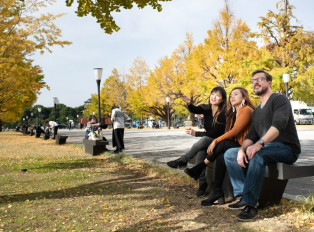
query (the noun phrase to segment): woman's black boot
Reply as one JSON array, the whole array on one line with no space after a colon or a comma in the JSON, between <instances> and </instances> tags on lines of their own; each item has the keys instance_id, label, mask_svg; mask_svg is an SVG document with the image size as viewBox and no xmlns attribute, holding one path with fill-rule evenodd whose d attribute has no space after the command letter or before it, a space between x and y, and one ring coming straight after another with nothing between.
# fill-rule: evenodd
<instances>
[{"instance_id":1,"label":"woman's black boot","mask_svg":"<svg viewBox=\"0 0 314 232\"><path fill-rule=\"evenodd\" d=\"M225 204L224 197L225 196L221 193L217 192L213 192L209 195L208 199L202 201L201 204L203 206L209 206L213 205L216 200L218 200L218 204L221 205Z\"/></svg>"},{"instance_id":2,"label":"woman's black boot","mask_svg":"<svg viewBox=\"0 0 314 232\"><path fill-rule=\"evenodd\" d=\"M187 163L183 161L179 158L178 159L167 162L167 165L172 168L178 168L184 166L188 165L187 164Z\"/></svg>"},{"instance_id":3,"label":"woman's black boot","mask_svg":"<svg viewBox=\"0 0 314 232\"><path fill-rule=\"evenodd\" d=\"M191 168L188 168L184 169L184 172L196 180L199 178L202 173L203 169L205 169L207 165L202 161L202 162L198 164Z\"/></svg>"}]
</instances>

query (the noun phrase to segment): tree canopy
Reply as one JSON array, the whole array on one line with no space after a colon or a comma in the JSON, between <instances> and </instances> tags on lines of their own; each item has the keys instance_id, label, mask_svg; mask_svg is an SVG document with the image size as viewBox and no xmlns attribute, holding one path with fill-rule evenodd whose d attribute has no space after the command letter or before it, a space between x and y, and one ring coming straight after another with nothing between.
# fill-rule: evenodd
<instances>
[{"instance_id":1,"label":"tree canopy","mask_svg":"<svg viewBox=\"0 0 314 232\"><path fill-rule=\"evenodd\" d=\"M247 88L254 103L258 104L258 97L253 93L250 81L252 72L257 69L263 69L269 72L273 77L272 91L285 93L284 84L282 78L283 73L289 73L291 78L289 85L289 99L305 101L313 104L314 80L314 54L313 45L314 37L313 32L305 31L293 15L293 6L289 4L288 0L280 0L276 5L277 11L269 11L264 17L260 17L260 31L253 33L244 21L234 17L227 0L224 8L220 12L211 29L209 29L203 43L194 46L192 35L187 34L184 43L180 45L169 55L163 57L155 68L150 70L143 59L137 58L127 74L121 74L115 68L112 75L106 81L102 89L102 102L109 110L111 105L117 105L139 117L144 114L167 121L167 104L165 100L166 96L170 97L170 115L187 116L186 104L179 98L183 94L189 97L193 104L208 103L208 99L211 89L216 86L223 86L228 94L234 86L241 86ZM257 45L257 38L261 38L264 43ZM95 100L91 107L97 108L97 101Z\"/></svg>"},{"instance_id":2,"label":"tree canopy","mask_svg":"<svg viewBox=\"0 0 314 232\"><path fill-rule=\"evenodd\" d=\"M75 0L77 1L71 0L66 0L66 5L71 7L74 2L77 2L77 9L75 13L80 17L86 16L90 14L97 19L97 23L99 23L101 28L104 29L105 33L111 34L115 32L119 31L120 27L116 23L112 14L116 12L120 12L122 8L123 9L131 9L135 6L142 9L147 6L151 6L154 9L161 11L162 9L160 2L172 1L170 0L123 0L125 1L117 0Z\"/></svg>"},{"instance_id":3,"label":"tree canopy","mask_svg":"<svg viewBox=\"0 0 314 232\"><path fill-rule=\"evenodd\" d=\"M37 51L42 53L46 51L51 52L51 47L55 45L63 46L71 43L69 42L60 40L61 34L61 30L54 25L53 21L62 15L45 14L34 16L37 11L52 1L46 1L30 0L23 2L16 0L1 0L0 5L0 125L2 121L8 122L12 122L19 119L25 108L30 107L36 100L41 88L48 87L43 80L44 77L40 66L34 64L34 62L30 57Z\"/></svg>"}]
</instances>

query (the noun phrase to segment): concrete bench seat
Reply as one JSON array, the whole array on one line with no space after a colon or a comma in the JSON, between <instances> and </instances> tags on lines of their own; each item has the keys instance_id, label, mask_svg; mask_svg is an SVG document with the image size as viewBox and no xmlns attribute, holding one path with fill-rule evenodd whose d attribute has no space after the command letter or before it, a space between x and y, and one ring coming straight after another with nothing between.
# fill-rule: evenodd
<instances>
[{"instance_id":1,"label":"concrete bench seat","mask_svg":"<svg viewBox=\"0 0 314 232\"><path fill-rule=\"evenodd\" d=\"M68 136L57 135L55 136L56 144L62 145L60 144L65 144L68 137Z\"/></svg>"},{"instance_id":2,"label":"concrete bench seat","mask_svg":"<svg viewBox=\"0 0 314 232\"><path fill-rule=\"evenodd\" d=\"M289 179L299 178L306 177L314 176L314 164L307 162L302 161L298 161L294 164L290 165L282 163L275 163L267 166L266 168L264 180L262 190L260 196L259 203L260 207L264 207L270 205L279 204L284 192Z\"/></svg>"},{"instance_id":3,"label":"concrete bench seat","mask_svg":"<svg viewBox=\"0 0 314 232\"><path fill-rule=\"evenodd\" d=\"M83 143L85 146L85 152L90 154L94 156L104 152L107 150L106 145L107 145L110 143L106 140L93 140L83 139Z\"/></svg>"},{"instance_id":4,"label":"concrete bench seat","mask_svg":"<svg viewBox=\"0 0 314 232\"><path fill-rule=\"evenodd\" d=\"M314 164L310 162L303 161L299 160L294 164L290 165L282 163L277 163L271 164L266 167L263 185L259 200L259 207L263 208L270 205L279 204L281 200L287 184L289 179L308 177L314 176ZM224 193L225 201L227 202L233 199L233 191L231 183L227 171L223 184L222 188ZM210 192L214 178L215 168L215 161L207 166L206 175L208 186L208 192ZM189 162L190 167L194 165L194 159ZM302 157L302 154L299 156Z\"/></svg>"}]
</instances>

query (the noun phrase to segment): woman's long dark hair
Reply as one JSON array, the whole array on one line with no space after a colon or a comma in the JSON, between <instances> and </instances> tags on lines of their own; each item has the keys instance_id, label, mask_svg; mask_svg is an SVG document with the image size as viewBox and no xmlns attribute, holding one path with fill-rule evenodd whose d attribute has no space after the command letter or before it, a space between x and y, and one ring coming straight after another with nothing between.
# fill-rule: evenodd
<instances>
[{"instance_id":1,"label":"woman's long dark hair","mask_svg":"<svg viewBox=\"0 0 314 232\"><path fill-rule=\"evenodd\" d=\"M217 86L212 89L210 95L214 92L219 92L221 94L223 101L219 104L218 109L213 118L212 126L213 124L213 126L217 123L218 117L220 114L226 110L226 106L227 98L225 89L223 87ZM209 99L209 103L208 105L204 105L202 106L206 109L212 109L212 106L210 102L210 97Z\"/></svg>"},{"instance_id":2,"label":"woman's long dark hair","mask_svg":"<svg viewBox=\"0 0 314 232\"><path fill-rule=\"evenodd\" d=\"M234 87L230 93L228 103L228 109L226 113L226 131L229 130L230 130L230 126L232 122L232 119L235 119L236 113L238 112L234 111L233 113L232 105L230 101L230 99L232 91L236 90L236 89L240 90L241 94L245 101L244 105L246 105L252 108L252 109L256 109L255 108L251 101L249 97L248 92L245 88L241 87Z\"/></svg>"}]
</instances>

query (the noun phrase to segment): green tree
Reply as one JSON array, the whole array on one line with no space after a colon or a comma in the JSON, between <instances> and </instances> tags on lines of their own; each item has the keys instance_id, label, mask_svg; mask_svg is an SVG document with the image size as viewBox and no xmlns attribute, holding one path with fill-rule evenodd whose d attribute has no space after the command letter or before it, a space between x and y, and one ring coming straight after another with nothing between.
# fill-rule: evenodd
<instances>
[{"instance_id":1,"label":"green tree","mask_svg":"<svg viewBox=\"0 0 314 232\"><path fill-rule=\"evenodd\" d=\"M172 1L170 0L123 0L125 1L117 0L93 0L95 1L89 0L77 0L78 5L75 13L80 17L86 16L90 14L97 19L97 23L99 23L101 28L104 29L105 33L111 34L115 31L119 31L119 27L116 23L111 13L120 12L122 8L127 9L132 9L134 5L141 9L147 6L151 6L154 9L161 11L162 9L160 2ZM65 0L67 6L72 6L74 0Z\"/></svg>"}]
</instances>

